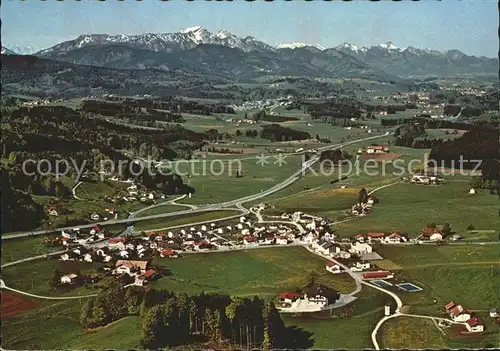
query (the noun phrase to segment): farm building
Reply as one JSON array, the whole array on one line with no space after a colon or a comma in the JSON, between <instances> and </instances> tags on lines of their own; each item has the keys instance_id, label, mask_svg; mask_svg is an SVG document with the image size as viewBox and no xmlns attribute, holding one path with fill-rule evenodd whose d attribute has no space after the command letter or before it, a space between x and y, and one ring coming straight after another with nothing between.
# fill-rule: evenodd
<instances>
[{"instance_id":1,"label":"farm building","mask_svg":"<svg viewBox=\"0 0 500 351\"><path fill-rule=\"evenodd\" d=\"M367 272L362 274L362 278L365 280L374 279L386 279L393 278L394 276L392 272L388 271L376 271L374 272Z\"/></svg>"}]
</instances>

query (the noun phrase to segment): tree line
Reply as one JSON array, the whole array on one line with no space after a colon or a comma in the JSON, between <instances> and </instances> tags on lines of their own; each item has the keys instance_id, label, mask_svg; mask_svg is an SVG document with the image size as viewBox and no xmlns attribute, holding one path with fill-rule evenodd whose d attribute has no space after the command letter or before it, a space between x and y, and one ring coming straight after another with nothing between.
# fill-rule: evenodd
<instances>
[{"instance_id":1,"label":"tree line","mask_svg":"<svg viewBox=\"0 0 500 351\"><path fill-rule=\"evenodd\" d=\"M263 126L260 133L260 138L267 139L271 141L285 141L300 140L311 139L311 135L306 132L295 130L291 128L281 126L278 124L267 125Z\"/></svg>"},{"instance_id":2,"label":"tree line","mask_svg":"<svg viewBox=\"0 0 500 351\"><path fill-rule=\"evenodd\" d=\"M105 325L129 315L138 315L141 319L141 331L140 338L141 346L148 349L153 349L185 345L198 340L229 343L235 347L271 349L285 348L290 345L285 325L273 303L268 303L256 296L250 298L232 297L226 294L214 293L202 293L190 296L184 293L175 293L163 290L145 289L133 286L125 289L117 286L113 286L102 291L95 297L87 301L81 310L80 321L85 328L93 328Z\"/></svg>"}]
</instances>

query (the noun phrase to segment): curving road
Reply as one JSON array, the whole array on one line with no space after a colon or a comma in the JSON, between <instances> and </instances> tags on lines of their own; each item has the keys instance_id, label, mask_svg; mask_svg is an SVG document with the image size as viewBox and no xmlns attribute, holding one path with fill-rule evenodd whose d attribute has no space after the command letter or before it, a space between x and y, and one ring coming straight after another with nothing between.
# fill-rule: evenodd
<instances>
[{"instance_id":1,"label":"curving road","mask_svg":"<svg viewBox=\"0 0 500 351\"><path fill-rule=\"evenodd\" d=\"M98 295L96 294L83 295L77 296L57 297L43 296L29 293L9 287L5 285L4 281L0 278L0 289L10 290L10 291L23 295L40 299L53 300L60 300L79 299L83 298L94 297Z\"/></svg>"},{"instance_id":2,"label":"curving road","mask_svg":"<svg viewBox=\"0 0 500 351\"><path fill-rule=\"evenodd\" d=\"M237 199L219 203L202 206L195 209L184 210L147 216L137 218L133 212L127 219L117 219L104 222L97 222L89 224L46 230L34 231L2 236L2 240L41 235L45 235L63 230L67 230L76 227L83 229L90 228L97 224L101 225L124 224L129 223L133 218L133 222L182 215L201 212L216 211L228 207L236 206L240 209L243 203L254 201L274 193L286 187L295 182L310 169L313 165L319 161L319 157L315 156L303 163L300 169L282 182L268 189L258 193ZM334 148L338 148L365 141L372 140L388 136L386 132L385 134L373 136L352 141L317 148L318 152ZM122 234L133 231L133 227L129 226ZM159 204L148 207L151 208L163 205Z\"/></svg>"}]
</instances>

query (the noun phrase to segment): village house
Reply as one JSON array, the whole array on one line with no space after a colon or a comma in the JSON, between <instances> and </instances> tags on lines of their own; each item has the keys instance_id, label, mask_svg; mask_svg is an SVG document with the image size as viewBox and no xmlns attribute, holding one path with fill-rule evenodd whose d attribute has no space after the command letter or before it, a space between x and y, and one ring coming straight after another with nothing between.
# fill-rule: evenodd
<instances>
[{"instance_id":1,"label":"village house","mask_svg":"<svg viewBox=\"0 0 500 351\"><path fill-rule=\"evenodd\" d=\"M253 244L257 244L257 238L252 236L245 236L243 239L243 243L246 245Z\"/></svg>"},{"instance_id":2,"label":"village house","mask_svg":"<svg viewBox=\"0 0 500 351\"><path fill-rule=\"evenodd\" d=\"M442 231L436 228L431 228L425 227L422 231L420 238L425 240L434 241L438 241L443 240L443 235Z\"/></svg>"},{"instance_id":3,"label":"village house","mask_svg":"<svg viewBox=\"0 0 500 351\"><path fill-rule=\"evenodd\" d=\"M484 330L484 325L483 323L478 317L474 316L472 317L466 321L466 327L469 332L483 332Z\"/></svg>"},{"instance_id":4,"label":"village house","mask_svg":"<svg viewBox=\"0 0 500 351\"><path fill-rule=\"evenodd\" d=\"M288 243L288 238L285 236L281 236L277 238L276 239L276 244L281 245L287 245Z\"/></svg>"},{"instance_id":5,"label":"village house","mask_svg":"<svg viewBox=\"0 0 500 351\"><path fill-rule=\"evenodd\" d=\"M165 258L177 258L179 253L169 248L166 249L162 250L160 253L160 257Z\"/></svg>"},{"instance_id":6,"label":"village house","mask_svg":"<svg viewBox=\"0 0 500 351\"><path fill-rule=\"evenodd\" d=\"M115 272L118 274L127 274L131 276L135 275L142 274L146 271L149 265L149 261L145 260L117 260L115 267Z\"/></svg>"},{"instance_id":7,"label":"village house","mask_svg":"<svg viewBox=\"0 0 500 351\"><path fill-rule=\"evenodd\" d=\"M393 244L404 243L408 241L407 235L395 232L385 237L384 236L383 242L387 244Z\"/></svg>"},{"instance_id":8,"label":"village house","mask_svg":"<svg viewBox=\"0 0 500 351\"><path fill-rule=\"evenodd\" d=\"M63 284L72 284L77 280L78 276L77 274L71 273L72 274L68 274L61 276L60 281Z\"/></svg>"},{"instance_id":9,"label":"village house","mask_svg":"<svg viewBox=\"0 0 500 351\"><path fill-rule=\"evenodd\" d=\"M305 291L303 296L307 300L309 304L315 304L320 306L318 307L324 307L330 304L332 304L339 299L340 295L336 290L323 285L315 285L308 287Z\"/></svg>"},{"instance_id":10,"label":"village house","mask_svg":"<svg viewBox=\"0 0 500 351\"><path fill-rule=\"evenodd\" d=\"M320 246L315 250L321 254L326 255L338 253L341 251L340 245L336 243L330 241L326 241Z\"/></svg>"},{"instance_id":11,"label":"village house","mask_svg":"<svg viewBox=\"0 0 500 351\"><path fill-rule=\"evenodd\" d=\"M341 266L336 263L332 261L329 261L325 267L328 272L335 274L339 274L344 272L344 270Z\"/></svg>"},{"instance_id":12,"label":"village house","mask_svg":"<svg viewBox=\"0 0 500 351\"><path fill-rule=\"evenodd\" d=\"M389 279L394 277L393 273L389 271L377 271L373 272L367 272L362 274L362 278L365 280L380 279Z\"/></svg>"},{"instance_id":13,"label":"village house","mask_svg":"<svg viewBox=\"0 0 500 351\"><path fill-rule=\"evenodd\" d=\"M284 292L279 295L280 301L282 305L282 307L291 307L291 304L301 297L301 294L294 292Z\"/></svg>"},{"instance_id":14,"label":"village house","mask_svg":"<svg viewBox=\"0 0 500 351\"><path fill-rule=\"evenodd\" d=\"M389 148L386 146L367 146L365 150L366 153L371 154L385 153L389 152Z\"/></svg>"},{"instance_id":15,"label":"village house","mask_svg":"<svg viewBox=\"0 0 500 351\"><path fill-rule=\"evenodd\" d=\"M304 243L308 244L312 244L316 238L316 236L311 232L307 233L309 234L304 235L301 239Z\"/></svg>"},{"instance_id":16,"label":"village house","mask_svg":"<svg viewBox=\"0 0 500 351\"><path fill-rule=\"evenodd\" d=\"M375 242L380 242L384 239L385 235L385 233L381 233L372 232L368 233L368 240L370 243Z\"/></svg>"},{"instance_id":17,"label":"village house","mask_svg":"<svg viewBox=\"0 0 500 351\"><path fill-rule=\"evenodd\" d=\"M57 216L59 215L58 210L54 207L52 207L47 210L48 215L53 216Z\"/></svg>"},{"instance_id":18,"label":"village house","mask_svg":"<svg viewBox=\"0 0 500 351\"><path fill-rule=\"evenodd\" d=\"M446 310L452 320L456 322L464 322L468 321L471 317L471 312L463 308L462 305L457 305L453 302L449 302L445 307Z\"/></svg>"},{"instance_id":19,"label":"village house","mask_svg":"<svg viewBox=\"0 0 500 351\"><path fill-rule=\"evenodd\" d=\"M351 271L356 272L360 272L364 270L369 269L371 266L369 262L360 261L356 261L350 269Z\"/></svg>"},{"instance_id":20,"label":"village house","mask_svg":"<svg viewBox=\"0 0 500 351\"><path fill-rule=\"evenodd\" d=\"M492 318L496 318L500 317L500 314L498 310L496 309L498 308L491 308L489 311L489 316Z\"/></svg>"},{"instance_id":21,"label":"village house","mask_svg":"<svg viewBox=\"0 0 500 351\"><path fill-rule=\"evenodd\" d=\"M348 250L352 253L357 254L370 253L372 252L372 248L369 244L365 243L356 242L352 244L351 243L351 248Z\"/></svg>"},{"instance_id":22,"label":"village house","mask_svg":"<svg viewBox=\"0 0 500 351\"><path fill-rule=\"evenodd\" d=\"M358 242L363 243L365 242L365 236L364 236L361 234L357 234L354 236L354 240Z\"/></svg>"}]
</instances>

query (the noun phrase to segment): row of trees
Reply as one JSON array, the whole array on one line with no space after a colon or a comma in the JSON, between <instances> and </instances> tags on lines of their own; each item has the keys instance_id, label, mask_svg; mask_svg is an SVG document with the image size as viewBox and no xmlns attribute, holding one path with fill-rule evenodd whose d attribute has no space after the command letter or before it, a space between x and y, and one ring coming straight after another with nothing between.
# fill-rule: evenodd
<instances>
[{"instance_id":1,"label":"row of trees","mask_svg":"<svg viewBox=\"0 0 500 351\"><path fill-rule=\"evenodd\" d=\"M248 349L254 348L273 349L286 347L289 343L286 334L286 327L273 303L265 304L263 300L256 296L252 299L248 298L233 297L223 294L207 294L203 293L189 297L186 293L176 294L162 290L146 290L136 287L123 288L113 287L102 291L95 297L88 301L82 309L80 319L82 325L87 328L93 328L104 325L128 315L139 315L142 321L141 334L141 345L145 348L152 349L176 346L188 344L196 338L208 341L223 342Z\"/></svg>"},{"instance_id":2,"label":"row of trees","mask_svg":"<svg viewBox=\"0 0 500 351\"><path fill-rule=\"evenodd\" d=\"M500 178L500 136L498 126L493 124L483 124L475 126L461 137L454 140L442 143L433 147L428 158L448 165L452 165L452 160L455 164L455 168L459 166L459 162L461 158L465 161L461 165L467 169L476 167L478 161L481 161L481 167L483 175L483 179L491 180Z\"/></svg>"},{"instance_id":3,"label":"row of trees","mask_svg":"<svg viewBox=\"0 0 500 351\"><path fill-rule=\"evenodd\" d=\"M272 125L267 125L263 127L260 133L260 138L267 139L273 141L283 141L302 140L309 139L312 137L309 133L292 129L293 128L283 127L278 124L270 124Z\"/></svg>"}]
</instances>

